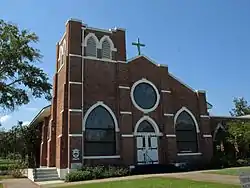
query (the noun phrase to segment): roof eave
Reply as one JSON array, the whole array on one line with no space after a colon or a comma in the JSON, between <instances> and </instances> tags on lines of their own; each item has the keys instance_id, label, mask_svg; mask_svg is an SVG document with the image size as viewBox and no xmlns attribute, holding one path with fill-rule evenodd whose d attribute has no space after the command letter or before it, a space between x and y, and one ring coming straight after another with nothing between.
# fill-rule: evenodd
<instances>
[{"instance_id":1,"label":"roof eave","mask_svg":"<svg viewBox=\"0 0 250 188\"><path fill-rule=\"evenodd\" d=\"M49 116L50 114L50 109L51 105L47 105L49 106L46 106L42 109L40 111L34 118L28 126L36 125L36 124L41 122L41 120L42 122L44 118Z\"/></svg>"}]
</instances>

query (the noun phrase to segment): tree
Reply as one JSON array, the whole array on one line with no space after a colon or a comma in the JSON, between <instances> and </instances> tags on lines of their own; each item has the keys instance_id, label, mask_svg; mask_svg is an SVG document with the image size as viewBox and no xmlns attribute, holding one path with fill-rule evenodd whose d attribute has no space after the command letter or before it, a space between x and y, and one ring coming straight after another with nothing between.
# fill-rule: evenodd
<instances>
[{"instance_id":1,"label":"tree","mask_svg":"<svg viewBox=\"0 0 250 188\"><path fill-rule=\"evenodd\" d=\"M238 156L242 157L246 157L247 153L249 149L250 139L250 122L244 119L240 120L228 122L228 131L227 142L229 142L235 148L235 152ZM234 103L234 107L230 113L231 115L235 117L250 114L250 107L247 102L243 97L239 98L234 98L233 103Z\"/></svg>"},{"instance_id":2,"label":"tree","mask_svg":"<svg viewBox=\"0 0 250 188\"><path fill-rule=\"evenodd\" d=\"M245 97L240 97L242 98L234 98L233 103L234 103L234 107L230 113L232 116L241 116L250 114L250 107L247 102L244 98Z\"/></svg>"},{"instance_id":3,"label":"tree","mask_svg":"<svg viewBox=\"0 0 250 188\"><path fill-rule=\"evenodd\" d=\"M50 83L48 83L48 77L46 73L44 73L42 69L35 66L36 63L41 62L42 55L41 55L39 50L31 46L38 41L38 36L34 33L28 32L30 31L24 29L20 30L16 25L9 23L3 21L5 20L0 20L0 105L3 109L14 110L18 107L29 102L31 96L38 98L44 96L47 100L51 100L51 95L50 91L52 87Z\"/></svg>"},{"instance_id":4,"label":"tree","mask_svg":"<svg viewBox=\"0 0 250 188\"><path fill-rule=\"evenodd\" d=\"M238 157L246 157L247 153L249 149L250 139L250 122L237 121L233 121L229 123L228 128L228 133L227 141L234 146L235 150L235 154L236 153Z\"/></svg>"},{"instance_id":5,"label":"tree","mask_svg":"<svg viewBox=\"0 0 250 188\"><path fill-rule=\"evenodd\" d=\"M36 162L36 157L39 152L40 145L41 135L40 131L34 126L29 126L23 125L23 121L18 121L16 126L15 124L10 130L6 131L0 132L0 157L14 159L19 159L23 161L24 162L28 162L29 167L33 167L37 166ZM26 160L28 156L28 161L26 161Z\"/></svg>"}]
</instances>

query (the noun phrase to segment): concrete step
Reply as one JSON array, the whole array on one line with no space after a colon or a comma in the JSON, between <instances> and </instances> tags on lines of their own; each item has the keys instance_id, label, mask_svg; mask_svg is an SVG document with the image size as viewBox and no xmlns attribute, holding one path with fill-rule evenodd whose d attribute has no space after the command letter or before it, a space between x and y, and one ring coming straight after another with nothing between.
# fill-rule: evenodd
<instances>
[{"instance_id":1,"label":"concrete step","mask_svg":"<svg viewBox=\"0 0 250 188\"><path fill-rule=\"evenodd\" d=\"M36 169L37 172L52 172L57 171L57 169L53 169L47 168L48 169L45 168L43 169Z\"/></svg>"},{"instance_id":2,"label":"concrete step","mask_svg":"<svg viewBox=\"0 0 250 188\"><path fill-rule=\"evenodd\" d=\"M39 174L57 174L57 171L37 171L34 173Z\"/></svg>"},{"instance_id":3,"label":"concrete step","mask_svg":"<svg viewBox=\"0 0 250 188\"><path fill-rule=\"evenodd\" d=\"M47 178L48 177L44 178L37 178L33 180L36 182L47 181L51 181L60 180L59 177L51 177Z\"/></svg>"},{"instance_id":4,"label":"concrete step","mask_svg":"<svg viewBox=\"0 0 250 188\"><path fill-rule=\"evenodd\" d=\"M58 177L58 174L43 174L41 175L37 175L34 177L39 178L49 178L52 177L50 178Z\"/></svg>"}]
</instances>

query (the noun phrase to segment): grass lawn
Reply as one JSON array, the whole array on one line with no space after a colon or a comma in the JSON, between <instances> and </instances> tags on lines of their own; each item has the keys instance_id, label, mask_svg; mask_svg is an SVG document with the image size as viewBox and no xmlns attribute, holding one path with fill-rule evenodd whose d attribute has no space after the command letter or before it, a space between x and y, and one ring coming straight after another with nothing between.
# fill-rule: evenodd
<instances>
[{"instance_id":1,"label":"grass lawn","mask_svg":"<svg viewBox=\"0 0 250 188\"><path fill-rule=\"evenodd\" d=\"M234 185L229 185L219 184L213 183L199 182L194 181L177 179L161 178L148 178L144 179L132 180L110 182L96 183L77 185L67 186L63 186L60 188L240 188L240 186Z\"/></svg>"},{"instance_id":2,"label":"grass lawn","mask_svg":"<svg viewBox=\"0 0 250 188\"><path fill-rule=\"evenodd\" d=\"M240 167L238 168L228 168L212 171L206 172L204 173L215 174L228 175L239 176L239 173L242 172L249 172L250 174L250 167Z\"/></svg>"},{"instance_id":3,"label":"grass lawn","mask_svg":"<svg viewBox=\"0 0 250 188\"><path fill-rule=\"evenodd\" d=\"M3 188L3 186L4 185L0 184L0 188Z\"/></svg>"},{"instance_id":4,"label":"grass lawn","mask_svg":"<svg viewBox=\"0 0 250 188\"><path fill-rule=\"evenodd\" d=\"M12 176L8 175L0 175L0 180L7 179L9 179L14 178Z\"/></svg>"}]
</instances>

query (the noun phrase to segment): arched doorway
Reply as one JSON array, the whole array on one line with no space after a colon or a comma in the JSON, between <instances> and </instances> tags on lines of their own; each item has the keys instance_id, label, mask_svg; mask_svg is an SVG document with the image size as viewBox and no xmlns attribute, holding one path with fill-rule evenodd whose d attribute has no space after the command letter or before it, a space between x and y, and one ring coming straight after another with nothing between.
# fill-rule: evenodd
<instances>
[{"instance_id":1,"label":"arched doorway","mask_svg":"<svg viewBox=\"0 0 250 188\"><path fill-rule=\"evenodd\" d=\"M159 163L158 154L158 142L159 130L157 125L150 117L146 116L145 116L139 120L136 125L135 130L136 141L137 159L137 164L140 165L153 164L157 164Z\"/></svg>"}]
</instances>

